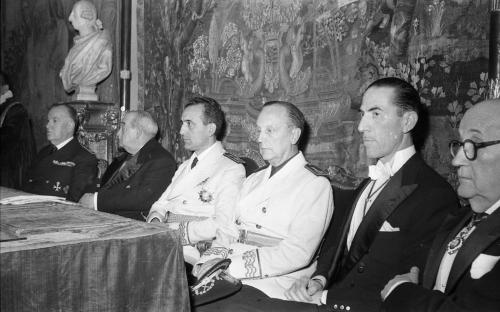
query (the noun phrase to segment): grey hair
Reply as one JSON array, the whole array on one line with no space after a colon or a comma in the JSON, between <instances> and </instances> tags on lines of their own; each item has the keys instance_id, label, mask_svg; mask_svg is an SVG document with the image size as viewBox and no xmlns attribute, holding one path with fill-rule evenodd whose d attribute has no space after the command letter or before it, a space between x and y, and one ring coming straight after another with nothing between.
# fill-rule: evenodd
<instances>
[{"instance_id":1,"label":"grey hair","mask_svg":"<svg viewBox=\"0 0 500 312\"><path fill-rule=\"evenodd\" d=\"M134 128L139 129L149 138L155 137L158 131L158 126L156 122L150 113L146 111L131 111L126 114L132 114L131 126Z\"/></svg>"}]
</instances>

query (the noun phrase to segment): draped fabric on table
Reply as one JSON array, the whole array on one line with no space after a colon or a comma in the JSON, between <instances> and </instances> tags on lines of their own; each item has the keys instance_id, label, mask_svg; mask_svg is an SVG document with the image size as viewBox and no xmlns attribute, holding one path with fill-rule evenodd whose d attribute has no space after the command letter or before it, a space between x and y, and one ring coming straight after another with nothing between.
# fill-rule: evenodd
<instances>
[{"instance_id":1,"label":"draped fabric on table","mask_svg":"<svg viewBox=\"0 0 500 312\"><path fill-rule=\"evenodd\" d=\"M162 311L189 311L189 298L182 252L177 234L160 225L153 225L117 216L62 203L34 203L22 205L0 205L1 232L24 238L23 240L4 241L0 242L1 270L1 299L0 310L5 311ZM12 194L12 190L1 188L0 197L5 198Z\"/></svg>"}]
</instances>

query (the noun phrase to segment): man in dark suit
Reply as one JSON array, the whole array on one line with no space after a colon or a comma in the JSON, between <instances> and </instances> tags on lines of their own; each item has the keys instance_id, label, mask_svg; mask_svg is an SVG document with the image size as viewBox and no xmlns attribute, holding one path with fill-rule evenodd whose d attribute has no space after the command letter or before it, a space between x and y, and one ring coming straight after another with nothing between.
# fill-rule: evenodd
<instances>
[{"instance_id":1,"label":"man in dark suit","mask_svg":"<svg viewBox=\"0 0 500 312\"><path fill-rule=\"evenodd\" d=\"M117 136L121 147L127 152L110 164L103 177L100 189L94 193L86 193L79 202L86 207L123 216L130 218L144 221L148 215L150 208L170 183L176 169L176 164L172 155L161 146L155 139L158 129L157 124L149 113L144 111L130 111L124 116Z\"/></svg>"},{"instance_id":2,"label":"man in dark suit","mask_svg":"<svg viewBox=\"0 0 500 312\"><path fill-rule=\"evenodd\" d=\"M423 274L422 284L417 284L419 280L419 267L413 267L409 273L397 276L388 283L382 292L383 307L388 311L500 311L500 294L499 290L500 280L500 190L500 100L492 100L477 104L466 112L461 122L459 132L462 141L452 141L449 148L453 157L452 164L458 168L459 187L458 194L469 201L470 207L463 208L448 216L437 234L430 251Z\"/></svg>"},{"instance_id":3,"label":"man in dark suit","mask_svg":"<svg viewBox=\"0 0 500 312\"><path fill-rule=\"evenodd\" d=\"M47 139L52 143L45 147L40 151L28 173L27 181L22 188L26 191L32 193L44 195L52 195L64 197L68 200L77 202L86 191L95 187L97 175L97 160L95 156L80 144L74 136L77 123L77 115L75 109L65 104L53 104L48 113L47 132Z\"/></svg>"},{"instance_id":4,"label":"man in dark suit","mask_svg":"<svg viewBox=\"0 0 500 312\"><path fill-rule=\"evenodd\" d=\"M408 82L395 78L383 78L372 83L365 92L360 110L362 115L358 129L362 134L367 157L376 161L376 165L368 167L370 179L365 180L357 190L356 198L353 204L336 203L332 223L320 251L315 272L296 281L286 293L288 301L265 298L260 298L258 302L250 302L242 297L242 304L227 308L243 310L252 305L251 310L274 311L378 311L381 305L380 290L388 279L401 272L406 272L414 265L423 265L435 233L451 207L458 205L457 197L449 184L425 163L417 153L413 144L412 133L418 121L420 110L420 98L418 93Z\"/></svg>"},{"instance_id":5,"label":"man in dark suit","mask_svg":"<svg viewBox=\"0 0 500 312\"><path fill-rule=\"evenodd\" d=\"M0 72L0 147L0 170L1 174L0 185L17 189L21 187L23 179L36 153L31 123L28 112L24 106L15 98L13 93L10 89L10 86L4 73Z\"/></svg>"}]
</instances>

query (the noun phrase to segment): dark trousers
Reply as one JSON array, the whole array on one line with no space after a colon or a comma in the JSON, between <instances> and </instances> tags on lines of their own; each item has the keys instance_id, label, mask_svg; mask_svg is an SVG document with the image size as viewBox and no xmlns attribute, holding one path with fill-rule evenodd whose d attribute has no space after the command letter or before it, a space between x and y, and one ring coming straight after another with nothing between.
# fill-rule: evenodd
<instances>
[{"instance_id":1,"label":"dark trousers","mask_svg":"<svg viewBox=\"0 0 500 312\"><path fill-rule=\"evenodd\" d=\"M318 312L318 306L314 304L304 303L271 298L259 290L251 286L243 285L242 289L234 295L224 298L208 304L192 308L192 312L209 312L213 311L242 312L262 312L266 311L271 312Z\"/></svg>"}]
</instances>

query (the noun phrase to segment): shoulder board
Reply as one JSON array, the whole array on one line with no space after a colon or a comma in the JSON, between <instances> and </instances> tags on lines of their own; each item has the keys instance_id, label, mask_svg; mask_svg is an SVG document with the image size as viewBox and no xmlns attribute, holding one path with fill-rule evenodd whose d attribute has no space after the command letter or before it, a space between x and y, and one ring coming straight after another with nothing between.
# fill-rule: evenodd
<instances>
[{"instance_id":1,"label":"shoulder board","mask_svg":"<svg viewBox=\"0 0 500 312\"><path fill-rule=\"evenodd\" d=\"M244 164L245 162L245 161L238 157L228 152L226 152L222 155L224 156L235 162L239 164Z\"/></svg>"},{"instance_id":2,"label":"shoulder board","mask_svg":"<svg viewBox=\"0 0 500 312\"><path fill-rule=\"evenodd\" d=\"M327 172L323 170L318 167L308 163L304 167L315 175L318 176L322 176L327 178L328 180L329 178L329 176Z\"/></svg>"}]
</instances>

